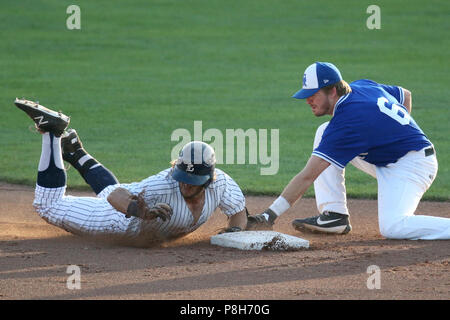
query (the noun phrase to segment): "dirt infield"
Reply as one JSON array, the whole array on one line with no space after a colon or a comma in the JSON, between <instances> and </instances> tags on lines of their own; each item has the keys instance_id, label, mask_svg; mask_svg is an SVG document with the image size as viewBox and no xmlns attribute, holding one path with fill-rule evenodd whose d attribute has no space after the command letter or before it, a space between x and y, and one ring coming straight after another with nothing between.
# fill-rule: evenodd
<instances>
[{"instance_id":1,"label":"dirt infield","mask_svg":"<svg viewBox=\"0 0 450 320\"><path fill-rule=\"evenodd\" d=\"M290 224L293 219L317 214L314 199L303 199L287 212L276 225L274 230L310 240L311 249L287 252L263 251L242 251L209 245L209 240L226 222L226 217L218 212L207 223L194 233L176 241L145 248L98 242L72 235L48 224L35 213L32 206L34 192L32 188L0 183L0 299L91 299L228 300L243 299L247 300L338 299L450 299L450 241L420 241L386 240L379 234L375 200L349 200L353 230L350 234L341 236L300 233L292 228ZM450 217L450 202L422 202L417 210L420 214ZM274 199L270 197L247 197L247 206L252 213L263 211ZM68 290L67 281L71 274L66 272L69 265L77 265L81 271L81 289ZM369 289L367 284L375 284L373 274L366 272L372 264L380 268L379 289ZM94 195L90 193L68 191L74 195Z\"/></svg>"}]
</instances>

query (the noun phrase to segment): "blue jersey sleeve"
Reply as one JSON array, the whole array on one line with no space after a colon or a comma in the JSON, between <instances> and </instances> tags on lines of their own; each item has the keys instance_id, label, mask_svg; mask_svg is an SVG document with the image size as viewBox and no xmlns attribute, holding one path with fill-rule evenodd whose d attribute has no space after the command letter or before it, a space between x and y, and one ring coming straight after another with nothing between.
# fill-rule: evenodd
<instances>
[{"instance_id":1,"label":"blue jersey sleeve","mask_svg":"<svg viewBox=\"0 0 450 320\"><path fill-rule=\"evenodd\" d=\"M378 83L374 81L367 79L363 79L355 81L351 83L359 86L363 85L369 85L383 89L385 91L395 98L399 104L403 105L404 101L404 93L402 87L383 84Z\"/></svg>"},{"instance_id":2,"label":"blue jersey sleeve","mask_svg":"<svg viewBox=\"0 0 450 320\"><path fill-rule=\"evenodd\" d=\"M314 150L312 154L321 158L342 169L354 158L360 154L366 152L368 147L366 143L367 139L364 135L364 131L358 131L358 126L353 125L351 119L346 119L346 121L333 121L338 119L332 119L325 130L320 143L318 147Z\"/></svg>"},{"instance_id":3,"label":"blue jersey sleeve","mask_svg":"<svg viewBox=\"0 0 450 320\"><path fill-rule=\"evenodd\" d=\"M402 105L403 105L404 101L404 93L402 88L398 86L392 86L383 84L379 84L382 89L383 89L391 95Z\"/></svg>"}]
</instances>

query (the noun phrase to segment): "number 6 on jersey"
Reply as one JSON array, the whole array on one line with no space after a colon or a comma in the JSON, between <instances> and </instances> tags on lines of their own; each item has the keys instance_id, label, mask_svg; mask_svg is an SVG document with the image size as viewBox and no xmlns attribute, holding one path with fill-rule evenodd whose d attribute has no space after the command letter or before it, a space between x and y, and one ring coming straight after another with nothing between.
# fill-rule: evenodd
<instances>
[{"instance_id":1,"label":"number 6 on jersey","mask_svg":"<svg viewBox=\"0 0 450 320\"><path fill-rule=\"evenodd\" d=\"M385 113L387 115L402 125L406 125L410 123L411 119L410 115L404 110L401 106L394 103L390 103L385 97L381 97L377 99L377 104L381 112Z\"/></svg>"}]
</instances>

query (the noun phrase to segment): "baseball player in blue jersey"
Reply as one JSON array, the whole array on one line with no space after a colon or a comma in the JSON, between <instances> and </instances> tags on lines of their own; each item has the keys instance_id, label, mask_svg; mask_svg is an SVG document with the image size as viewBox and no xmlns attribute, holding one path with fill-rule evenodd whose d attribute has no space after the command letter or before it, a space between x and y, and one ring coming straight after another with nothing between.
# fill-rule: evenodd
<instances>
[{"instance_id":1,"label":"baseball player in blue jersey","mask_svg":"<svg viewBox=\"0 0 450 320\"><path fill-rule=\"evenodd\" d=\"M218 207L229 219L228 225L221 232L231 232L245 230L247 223L247 212L245 206L245 199L241 190L233 179L215 166L216 161L214 151L208 144L196 140L185 145L171 167L139 182L124 184L120 184L115 176L85 150L75 130L71 129L66 130L70 120L67 116L44 107L34 102L22 99L16 99L15 104L32 118L42 135L42 149L33 204L40 216L48 222L75 234L94 236L105 236L112 239L139 240L138 244L180 237L194 231L208 220ZM65 195L66 187L66 174L62 160L69 162L92 188L98 197L77 197Z\"/></svg>"},{"instance_id":2,"label":"baseball player in blue jersey","mask_svg":"<svg viewBox=\"0 0 450 320\"><path fill-rule=\"evenodd\" d=\"M304 169L293 178L282 193L264 213L249 217L249 224L270 226L274 224L275 219L293 205L313 183L319 215L305 219L297 219L292 222L295 229L344 234L350 231L351 227L346 200L344 169L349 162L359 169L376 178L378 183L378 217L380 232L385 238L402 239L450 239L450 218L418 215L414 214L422 196L431 185L436 176L438 167L434 146L411 116L412 103L410 91L401 87L380 84L370 80L358 80L348 84L343 80L340 72L332 63L316 62L305 70L302 89L295 93L292 97L306 100L315 116L332 115L331 120L321 125L316 132L312 154Z\"/></svg>"}]
</instances>

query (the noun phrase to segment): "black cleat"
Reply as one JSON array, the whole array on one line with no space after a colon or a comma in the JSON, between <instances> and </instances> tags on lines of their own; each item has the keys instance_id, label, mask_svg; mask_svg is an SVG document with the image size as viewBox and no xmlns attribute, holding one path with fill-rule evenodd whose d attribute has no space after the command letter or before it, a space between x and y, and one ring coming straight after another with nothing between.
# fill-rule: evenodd
<instances>
[{"instance_id":1,"label":"black cleat","mask_svg":"<svg viewBox=\"0 0 450 320\"><path fill-rule=\"evenodd\" d=\"M65 131L64 132L61 137L61 142L62 152L63 154L72 153L76 152L78 149L82 149L83 147L82 143L75 129L69 129Z\"/></svg>"},{"instance_id":2,"label":"black cleat","mask_svg":"<svg viewBox=\"0 0 450 320\"><path fill-rule=\"evenodd\" d=\"M82 143L75 129L68 129L62 134L61 138L61 142L62 156L64 160L68 162L75 167L77 167L77 161L81 158L87 154L83 147Z\"/></svg>"},{"instance_id":3,"label":"black cleat","mask_svg":"<svg viewBox=\"0 0 450 320\"><path fill-rule=\"evenodd\" d=\"M318 216L316 216L304 219L296 219L291 223L295 229L299 231L314 231L326 233L345 234L351 231L352 227L351 228L349 217L348 215L332 212L326 211Z\"/></svg>"},{"instance_id":4,"label":"black cleat","mask_svg":"<svg viewBox=\"0 0 450 320\"><path fill-rule=\"evenodd\" d=\"M36 126L39 131L44 132L51 132L56 136L60 136L64 131L70 122L70 118L62 113L51 110L35 102L29 100L16 98L15 102L14 102L16 106L24 111L34 121Z\"/></svg>"}]
</instances>

